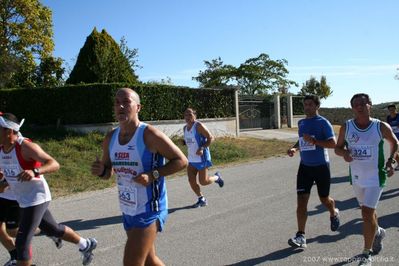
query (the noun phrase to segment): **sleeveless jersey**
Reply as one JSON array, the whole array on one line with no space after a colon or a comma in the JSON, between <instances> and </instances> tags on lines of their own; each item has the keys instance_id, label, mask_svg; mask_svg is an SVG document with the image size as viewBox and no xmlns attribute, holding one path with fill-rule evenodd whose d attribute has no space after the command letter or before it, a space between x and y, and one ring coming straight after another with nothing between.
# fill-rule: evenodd
<instances>
[{"instance_id":1,"label":"sleeveless jersey","mask_svg":"<svg viewBox=\"0 0 399 266\"><path fill-rule=\"evenodd\" d=\"M303 134L308 134L317 140L327 140L331 139L335 137L334 132L332 126L329 121L320 115L316 115L316 116L299 120L298 124L299 146L301 158L301 163L307 166L313 166L324 165L329 163L329 157L327 149L317 145L304 141Z\"/></svg>"},{"instance_id":2,"label":"sleeveless jersey","mask_svg":"<svg viewBox=\"0 0 399 266\"><path fill-rule=\"evenodd\" d=\"M397 136L395 137L399 138L399 114L397 113L395 117L396 118L392 118L389 114L387 117L387 121L390 126L391 126L393 133Z\"/></svg>"},{"instance_id":3,"label":"sleeveless jersey","mask_svg":"<svg viewBox=\"0 0 399 266\"><path fill-rule=\"evenodd\" d=\"M203 150L203 155L201 156L197 155L196 153L199 148L205 144L207 140L204 136L197 132L197 128L198 122L194 122L194 123L189 131L185 125L184 129L184 139L188 149L188 161L191 163L199 163L207 161L211 161L211 157L209 147L205 147Z\"/></svg>"},{"instance_id":4,"label":"sleeveless jersey","mask_svg":"<svg viewBox=\"0 0 399 266\"><path fill-rule=\"evenodd\" d=\"M12 190L10 186L2 193L0 193L0 198L8 199L9 200L13 200L15 201L16 199L15 194ZM4 181L6 181L5 178Z\"/></svg>"},{"instance_id":5,"label":"sleeveless jersey","mask_svg":"<svg viewBox=\"0 0 399 266\"><path fill-rule=\"evenodd\" d=\"M21 146L17 141L14 148L9 153L5 153L1 147L0 150L0 167L3 171L5 177L12 191L15 195L15 197L21 208L24 208L38 205L51 200L51 194L47 183L42 174L29 181L20 182L17 178L18 174L25 170L31 170L40 167L40 162L32 161L25 161L22 156L21 151ZM25 141L29 141L27 138Z\"/></svg>"},{"instance_id":6,"label":"sleeveless jersey","mask_svg":"<svg viewBox=\"0 0 399 266\"><path fill-rule=\"evenodd\" d=\"M380 120L376 119L372 119L369 126L365 129L361 129L357 127L353 119L346 121L345 141L348 149L351 153L353 160L349 165L349 173L352 184L355 184L361 187L371 187L378 186L383 187L385 184L387 173L384 167L385 160L384 157L384 152L383 148L384 142L380 129Z\"/></svg>"},{"instance_id":7,"label":"sleeveless jersey","mask_svg":"<svg viewBox=\"0 0 399 266\"><path fill-rule=\"evenodd\" d=\"M158 179L146 187L132 180L141 173L150 171L155 168L161 167L165 164L165 160L161 155L150 152L146 147L144 141L144 132L147 124L140 122L139 126L131 139L127 144L123 145L119 144L119 139L120 127L116 128L111 138L109 149L110 157L114 171L116 174L120 207L121 211L127 215L133 216L146 213L162 211L167 209L167 193L166 188L165 179L162 175Z\"/></svg>"}]
</instances>

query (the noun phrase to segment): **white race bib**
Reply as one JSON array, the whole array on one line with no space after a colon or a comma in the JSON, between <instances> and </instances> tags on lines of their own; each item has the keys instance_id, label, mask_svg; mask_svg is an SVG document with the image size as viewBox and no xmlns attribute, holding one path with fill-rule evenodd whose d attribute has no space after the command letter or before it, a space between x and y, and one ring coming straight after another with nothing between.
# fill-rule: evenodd
<instances>
[{"instance_id":1,"label":"white race bib","mask_svg":"<svg viewBox=\"0 0 399 266\"><path fill-rule=\"evenodd\" d=\"M300 136L299 141L300 152L301 151L309 151L314 150L316 149L316 145L313 144L305 141L302 136L301 138ZM314 137L313 135L312 137Z\"/></svg>"},{"instance_id":2,"label":"white race bib","mask_svg":"<svg viewBox=\"0 0 399 266\"><path fill-rule=\"evenodd\" d=\"M352 145L351 150L351 155L354 160L368 161L371 160L372 156L372 146L370 145Z\"/></svg>"},{"instance_id":3,"label":"white race bib","mask_svg":"<svg viewBox=\"0 0 399 266\"><path fill-rule=\"evenodd\" d=\"M135 215L135 214L137 207L137 188L130 186L118 185L119 200L121 211L126 214L131 215Z\"/></svg>"}]
</instances>

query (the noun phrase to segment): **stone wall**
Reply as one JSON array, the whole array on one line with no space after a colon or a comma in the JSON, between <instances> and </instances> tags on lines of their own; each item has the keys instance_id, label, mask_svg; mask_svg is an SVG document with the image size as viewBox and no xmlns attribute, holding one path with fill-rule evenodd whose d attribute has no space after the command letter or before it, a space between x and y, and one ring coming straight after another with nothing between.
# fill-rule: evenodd
<instances>
[{"instance_id":1,"label":"stone wall","mask_svg":"<svg viewBox=\"0 0 399 266\"><path fill-rule=\"evenodd\" d=\"M199 119L199 121L203 122L212 134L216 137L223 137L227 136L231 137L235 137L239 135L237 128L237 124L235 116L230 118ZM176 136L183 136L183 127L185 124L185 120L165 120L161 121L147 121L145 122L154 126L163 132L169 137ZM105 123L103 124L98 124L76 125L65 125L66 129L82 133L88 133L94 131L102 132L103 133L107 133L118 125L118 123Z\"/></svg>"}]
</instances>

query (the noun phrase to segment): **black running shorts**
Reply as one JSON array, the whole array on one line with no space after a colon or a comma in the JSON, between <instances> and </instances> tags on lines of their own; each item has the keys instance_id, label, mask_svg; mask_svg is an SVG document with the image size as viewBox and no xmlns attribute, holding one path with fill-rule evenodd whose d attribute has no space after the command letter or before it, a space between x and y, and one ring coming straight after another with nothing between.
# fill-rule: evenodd
<instances>
[{"instance_id":1,"label":"black running shorts","mask_svg":"<svg viewBox=\"0 0 399 266\"><path fill-rule=\"evenodd\" d=\"M13 229L17 228L20 220L20 209L17 201L3 198L0 197L0 222L4 222L6 224L6 228L9 229Z\"/></svg>"},{"instance_id":2,"label":"black running shorts","mask_svg":"<svg viewBox=\"0 0 399 266\"><path fill-rule=\"evenodd\" d=\"M317 186L318 192L319 197L329 197L331 177L329 166L328 164L316 166L308 166L300 164L298 171L297 178L297 194L310 194L314 182Z\"/></svg>"}]
</instances>

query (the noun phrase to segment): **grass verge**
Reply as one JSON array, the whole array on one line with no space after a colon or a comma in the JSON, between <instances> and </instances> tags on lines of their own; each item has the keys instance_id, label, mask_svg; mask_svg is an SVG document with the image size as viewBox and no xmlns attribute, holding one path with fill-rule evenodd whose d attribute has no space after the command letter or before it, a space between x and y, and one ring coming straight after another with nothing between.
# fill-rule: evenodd
<instances>
[{"instance_id":1,"label":"grass verge","mask_svg":"<svg viewBox=\"0 0 399 266\"><path fill-rule=\"evenodd\" d=\"M91 175L90 170L90 166L97 156L101 156L101 147L104 135L99 133L92 133L85 135L54 128L46 128L36 129L28 128L23 131L23 134L39 144L43 149L57 160L61 164L61 169L57 172L46 175L46 179L49 184L52 194L54 198L80 192L97 190L107 188L115 185L114 177L109 180L103 180ZM211 146L211 153L214 166L218 167L271 157L285 154L286 150L294 143L277 140L263 140L251 138L217 138ZM174 137L173 140L186 155L187 148L181 144L181 138ZM181 171L176 175L185 175L185 171Z\"/></svg>"}]
</instances>

